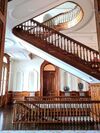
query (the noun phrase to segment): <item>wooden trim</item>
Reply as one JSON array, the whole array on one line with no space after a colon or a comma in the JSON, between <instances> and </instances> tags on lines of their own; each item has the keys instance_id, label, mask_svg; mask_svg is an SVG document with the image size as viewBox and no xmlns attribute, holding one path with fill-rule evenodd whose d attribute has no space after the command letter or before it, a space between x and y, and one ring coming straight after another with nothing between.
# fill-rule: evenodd
<instances>
[{"instance_id":1,"label":"wooden trim","mask_svg":"<svg viewBox=\"0 0 100 133\"><path fill-rule=\"evenodd\" d=\"M34 97L35 93L36 92L26 91L20 91L22 92L18 91L8 91L7 96L7 103L13 103L16 99L16 101L23 100L24 100L24 97L28 97L33 95Z\"/></svg>"},{"instance_id":2,"label":"wooden trim","mask_svg":"<svg viewBox=\"0 0 100 133\"><path fill-rule=\"evenodd\" d=\"M2 70L3 62L4 51L4 47L5 37L6 23L7 7L7 0L3 0L4 4L3 2L4 6L4 7L3 11L5 12L0 11L0 19L3 24L2 27L2 32L1 35L2 33L2 38L0 44L0 87L1 85ZM0 100L0 105L2 105L2 97ZM3 97L4 97L4 96L3 95Z\"/></svg>"},{"instance_id":3,"label":"wooden trim","mask_svg":"<svg viewBox=\"0 0 100 133\"><path fill-rule=\"evenodd\" d=\"M94 3L95 13L96 27L97 35L98 45L99 55L100 53L100 10L98 4L100 4L100 1L98 0L94 0Z\"/></svg>"}]
</instances>

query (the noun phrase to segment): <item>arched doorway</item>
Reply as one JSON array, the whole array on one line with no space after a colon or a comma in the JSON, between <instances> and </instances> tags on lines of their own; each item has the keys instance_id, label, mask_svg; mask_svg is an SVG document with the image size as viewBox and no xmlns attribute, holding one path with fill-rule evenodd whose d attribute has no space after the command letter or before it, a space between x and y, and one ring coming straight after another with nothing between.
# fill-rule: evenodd
<instances>
[{"instance_id":1,"label":"arched doorway","mask_svg":"<svg viewBox=\"0 0 100 133\"><path fill-rule=\"evenodd\" d=\"M59 96L59 90L58 85L59 87L58 83L59 85L59 68L50 63L45 61L42 65L41 68L41 84L40 95L43 96Z\"/></svg>"}]
</instances>

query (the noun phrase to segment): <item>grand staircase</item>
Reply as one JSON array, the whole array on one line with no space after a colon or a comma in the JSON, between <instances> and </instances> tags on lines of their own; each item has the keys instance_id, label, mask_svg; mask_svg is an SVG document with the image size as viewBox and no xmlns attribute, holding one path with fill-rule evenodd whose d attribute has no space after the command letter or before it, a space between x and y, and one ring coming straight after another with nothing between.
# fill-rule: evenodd
<instances>
[{"instance_id":1,"label":"grand staircase","mask_svg":"<svg viewBox=\"0 0 100 133\"><path fill-rule=\"evenodd\" d=\"M20 38L28 42L38 48L61 60L66 63L71 65L80 70L100 80L100 57L99 52L77 41L59 32L60 30L64 28L65 25L67 25L68 21L66 15L68 13L62 13L43 23L40 23L38 22L32 18L20 24L13 28L13 33ZM78 8L77 12L77 16L73 15L72 19L70 21L74 19L74 17L78 17L80 19L79 17L81 13ZM57 23L51 23L58 19L62 21L57 21ZM66 19L67 21L65 21Z\"/></svg>"}]
</instances>

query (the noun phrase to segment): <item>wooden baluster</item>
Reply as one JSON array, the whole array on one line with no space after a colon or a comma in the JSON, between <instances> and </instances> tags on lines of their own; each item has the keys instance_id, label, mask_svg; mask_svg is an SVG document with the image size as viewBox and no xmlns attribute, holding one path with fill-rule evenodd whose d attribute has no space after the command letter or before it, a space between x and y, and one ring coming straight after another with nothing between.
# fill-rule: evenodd
<instances>
[{"instance_id":1,"label":"wooden baluster","mask_svg":"<svg viewBox=\"0 0 100 133\"><path fill-rule=\"evenodd\" d=\"M76 124L75 121L76 123L76 112L75 103L73 103L73 123Z\"/></svg>"},{"instance_id":2,"label":"wooden baluster","mask_svg":"<svg viewBox=\"0 0 100 133\"><path fill-rule=\"evenodd\" d=\"M64 51L66 51L66 40L64 36Z\"/></svg>"},{"instance_id":3,"label":"wooden baluster","mask_svg":"<svg viewBox=\"0 0 100 133\"><path fill-rule=\"evenodd\" d=\"M93 107L92 103L87 103L87 107L88 111L87 113L89 117L88 122L89 123L93 122L93 114L92 110L93 112Z\"/></svg>"},{"instance_id":4,"label":"wooden baluster","mask_svg":"<svg viewBox=\"0 0 100 133\"><path fill-rule=\"evenodd\" d=\"M95 103L95 107L96 117L96 122L98 125L98 108L97 103Z\"/></svg>"},{"instance_id":5,"label":"wooden baluster","mask_svg":"<svg viewBox=\"0 0 100 133\"><path fill-rule=\"evenodd\" d=\"M90 61L89 60L89 58L88 55L89 57L88 52L89 52L87 48L86 50L86 62Z\"/></svg>"},{"instance_id":6,"label":"wooden baluster","mask_svg":"<svg viewBox=\"0 0 100 133\"><path fill-rule=\"evenodd\" d=\"M42 122L44 122L45 115L45 111L44 104L42 104L43 108L42 107L43 112L42 117Z\"/></svg>"},{"instance_id":7,"label":"wooden baluster","mask_svg":"<svg viewBox=\"0 0 100 133\"><path fill-rule=\"evenodd\" d=\"M74 104L72 102L71 111L72 123L73 125L74 119Z\"/></svg>"},{"instance_id":8,"label":"wooden baluster","mask_svg":"<svg viewBox=\"0 0 100 133\"><path fill-rule=\"evenodd\" d=\"M60 36L58 34L58 47L60 47L59 44Z\"/></svg>"},{"instance_id":9,"label":"wooden baluster","mask_svg":"<svg viewBox=\"0 0 100 133\"><path fill-rule=\"evenodd\" d=\"M91 51L89 49L89 60L91 63L92 60Z\"/></svg>"},{"instance_id":10,"label":"wooden baluster","mask_svg":"<svg viewBox=\"0 0 100 133\"><path fill-rule=\"evenodd\" d=\"M98 126L100 123L100 103L97 104L98 118Z\"/></svg>"},{"instance_id":11,"label":"wooden baluster","mask_svg":"<svg viewBox=\"0 0 100 133\"><path fill-rule=\"evenodd\" d=\"M63 37L61 37L60 46L60 47L63 51Z\"/></svg>"},{"instance_id":12,"label":"wooden baluster","mask_svg":"<svg viewBox=\"0 0 100 133\"><path fill-rule=\"evenodd\" d=\"M67 51L69 54L69 40L67 40Z\"/></svg>"},{"instance_id":13,"label":"wooden baluster","mask_svg":"<svg viewBox=\"0 0 100 133\"><path fill-rule=\"evenodd\" d=\"M82 60L82 49L81 51L82 47L80 45L80 57Z\"/></svg>"},{"instance_id":14,"label":"wooden baluster","mask_svg":"<svg viewBox=\"0 0 100 133\"><path fill-rule=\"evenodd\" d=\"M49 120L49 102L47 105L47 123Z\"/></svg>"},{"instance_id":15,"label":"wooden baluster","mask_svg":"<svg viewBox=\"0 0 100 133\"><path fill-rule=\"evenodd\" d=\"M72 112L71 108L72 104L71 102L69 105L69 115L70 119L69 117L69 123L72 123L72 117L71 119L72 114L71 110Z\"/></svg>"},{"instance_id":16,"label":"wooden baluster","mask_svg":"<svg viewBox=\"0 0 100 133\"><path fill-rule=\"evenodd\" d=\"M55 40L54 43L56 47L57 39L56 41L57 37L57 34L55 32Z\"/></svg>"},{"instance_id":17,"label":"wooden baluster","mask_svg":"<svg viewBox=\"0 0 100 133\"><path fill-rule=\"evenodd\" d=\"M83 61L84 58L84 54L83 47L81 47L80 50L80 56Z\"/></svg>"},{"instance_id":18,"label":"wooden baluster","mask_svg":"<svg viewBox=\"0 0 100 133\"><path fill-rule=\"evenodd\" d=\"M70 53L72 53L73 46L73 42L71 40L70 45Z\"/></svg>"},{"instance_id":19,"label":"wooden baluster","mask_svg":"<svg viewBox=\"0 0 100 133\"><path fill-rule=\"evenodd\" d=\"M80 102L78 105L78 115L79 117L78 122L81 122L81 112L80 108L81 110L80 106Z\"/></svg>"},{"instance_id":20,"label":"wooden baluster","mask_svg":"<svg viewBox=\"0 0 100 133\"><path fill-rule=\"evenodd\" d=\"M41 103L39 103L39 121L41 124L42 120L42 118L41 120L42 116L41 107Z\"/></svg>"},{"instance_id":21,"label":"wooden baluster","mask_svg":"<svg viewBox=\"0 0 100 133\"><path fill-rule=\"evenodd\" d=\"M82 103L82 115L83 119L82 120L84 124L85 122L85 113L84 108L85 110L85 105L86 104Z\"/></svg>"},{"instance_id":22,"label":"wooden baluster","mask_svg":"<svg viewBox=\"0 0 100 133\"><path fill-rule=\"evenodd\" d=\"M16 106L14 104L13 111L13 120L12 118L13 122L12 120L13 124L16 120Z\"/></svg>"},{"instance_id":23,"label":"wooden baluster","mask_svg":"<svg viewBox=\"0 0 100 133\"><path fill-rule=\"evenodd\" d=\"M25 25L25 31L27 31L28 22L26 22Z\"/></svg>"},{"instance_id":24,"label":"wooden baluster","mask_svg":"<svg viewBox=\"0 0 100 133\"><path fill-rule=\"evenodd\" d=\"M30 19L28 22L27 31L30 29Z\"/></svg>"},{"instance_id":25,"label":"wooden baluster","mask_svg":"<svg viewBox=\"0 0 100 133\"><path fill-rule=\"evenodd\" d=\"M75 114L76 118L76 123L78 126L78 120L79 114L78 103L75 104L76 112L76 116Z\"/></svg>"},{"instance_id":26,"label":"wooden baluster","mask_svg":"<svg viewBox=\"0 0 100 133\"><path fill-rule=\"evenodd\" d=\"M71 52L73 55L74 49L74 42L72 40L72 47Z\"/></svg>"},{"instance_id":27,"label":"wooden baluster","mask_svg":"<svg viewBox=\"0 0 100 133\"><path fill-rule=\"evenodd\" d=\"M83 105L84 108L83 109L84 114L83 118L85 126L86 126L87 113L87 109L86 104L85 102Z\"/></svg>"},{"instance_id":28,"label":"wooden baluster","mask_svg":"<svg viewBox=\"0 0 100 133\"><path fill-rule=\"evenodd\" d=\"M76 51L78 57L78 44L76 44L76 49L77 53Z\"/></svg>"},{"instance_id":29,"label":"wooden baluster","mask_svg":"<svg viewBox=\"0 0 100 133\"><path fill-rule=\"evenodd\" d=\"M47 30L48 33L47 42L50 43L50 32L51 31Z\"/></svg>"},{"instance_id":30,"label":"wooden baluster","mask_svg":"<svg viewBox=\"0 0 100 133\"><path fill-rule=\"evenodd\" d=\"M27 104L28 109L27 114L27 121L29 124L29 120L30 110L30 104Z\"/></svg>"},{"instance_id":31,"label":"wooden baluster","mask_svg":"<svg viewBox=\"0 0 100 133\"><path fill-rule=\"evenodd\" d=\"M53 122L53 105L51 103L51 122Z\"/></svg>"},{"instance_id":32,"label":"wooden baluster","mask_svg":"<svg viewBox=\"0 0 100 133\"><path fill-rule=\"evenodd\" d=\"M59 47L59 35L57 33L57 40L56 47Z\"/></svg>"},{"instance_id":33,"label":"wooden baluster","mask_svg":"<svg viewBox=\"0 0 100 133\"><path fill-rule=\"evenodd\" d=\"M37 121L38 123L40 119L39 116L39 105L38 103L37 112Z\"/></svg>"},{"instance_id":34,"label":"wooden baluster","mask_svg":"<svg viewBox=\"0 0 100 133\"><path fill-rule=\"evenodd\" d=\"M65 50L65 44L64 46L65 42L65 38L63 36L62 41L62 50Z\"/></svg>"},{"instance_id":35,"label":"wooden baluster","mask_svg":"<svg viewBox=\"0 0 100 133\"><path fill-rule=\"evenodd\" d=\"M85 55L86 57L85 51L86 53L86 48L83 48L83 54L84 52L83 56L84 62L85 60Z\"/></svg>"},{"instance_id":36,"label":"wooden baluster","mask_svg":"<svg viewBox=\"0 0 100 133\"><path fill-rule=\"evenodd\" d=\"M33 104L31 104L30 109L31 107L29 117L30 122L34 121L33 120L32 112L33 108Z\"/></svg>"}]
</instances>

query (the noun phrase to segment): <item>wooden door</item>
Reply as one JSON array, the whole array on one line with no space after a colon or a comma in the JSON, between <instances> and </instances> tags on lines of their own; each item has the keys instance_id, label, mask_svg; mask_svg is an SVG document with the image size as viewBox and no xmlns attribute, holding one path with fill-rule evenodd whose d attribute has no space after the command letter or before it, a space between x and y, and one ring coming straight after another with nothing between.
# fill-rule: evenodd
<instances>
[{"instance_id":1,"label":"wooden door","mask_svg":"<svg viewBox=\"0 0 100 133\"><path fill-rule=\"evenodd\" d=\"M44 71L43 74L43 96L55 96L56 94L56 82L55 84L56 80L56 75L55 71Z\"/></svg>"}]
</instances>

